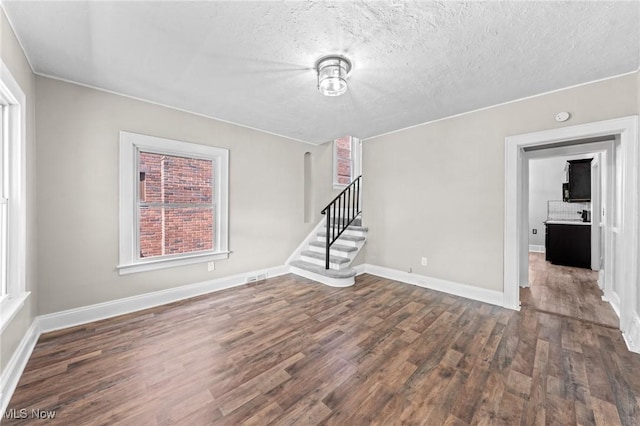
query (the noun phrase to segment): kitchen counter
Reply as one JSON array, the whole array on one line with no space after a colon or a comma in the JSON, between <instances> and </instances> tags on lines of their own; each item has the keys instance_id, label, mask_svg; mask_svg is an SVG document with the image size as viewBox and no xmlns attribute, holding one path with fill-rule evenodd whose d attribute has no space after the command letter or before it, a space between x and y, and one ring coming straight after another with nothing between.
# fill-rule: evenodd
<instances>
[{"instance_id":1,"label":"kitchen counter","mask_svg":"<svg viewBox=\"0 0 640 426\"><path fill-rule=\"evenodd\" d=\"M592 222L584 222L580 220L549 220L544 222L545 225L551 224L568 225L592 225Z\"/></svg>"}]
</instances>

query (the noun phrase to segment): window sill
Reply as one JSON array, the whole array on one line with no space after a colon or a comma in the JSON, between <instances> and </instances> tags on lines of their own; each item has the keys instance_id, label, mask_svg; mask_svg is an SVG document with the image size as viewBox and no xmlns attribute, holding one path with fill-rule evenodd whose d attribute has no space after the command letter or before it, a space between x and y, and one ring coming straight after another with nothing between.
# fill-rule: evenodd
<instances>
[{"instance_id":1,"label":"window sill","mask_svg":"<svg viewBox=\"0 0 640 426\"><path fill-rule=\"evenodd\" d=\"M230 252L220 252L216 253L210 253L193 255L176 258L164 259L150 260L128 264L118 265L117 268L120 275L125 275L134 273L151 271L160 269L206 262L214 260L227 259Z\"/></svg>"},{"instance_id":2,"label":"window sill","mask_svg":"<svg viewBox=\"0 0 640 426\"><path fill-rule=\"evenodd\" d=\"M334 183L333 185L333 189L339 190L343 190L349 185L347 184L338 184Z\"/></svg>"},{"instance_id":3,"label":"window sill","mask_svg":"<svg viewBox=\"0 0 640 426\"><path fill-rule=\"evenodd\" d=\"M30 294L30 292L26 292L16 297L8 297L4 299L0 303L0 334L4 331L7 325L12 321L15 316L24 305L26 300Z\"/></svg>"}]
</instances>

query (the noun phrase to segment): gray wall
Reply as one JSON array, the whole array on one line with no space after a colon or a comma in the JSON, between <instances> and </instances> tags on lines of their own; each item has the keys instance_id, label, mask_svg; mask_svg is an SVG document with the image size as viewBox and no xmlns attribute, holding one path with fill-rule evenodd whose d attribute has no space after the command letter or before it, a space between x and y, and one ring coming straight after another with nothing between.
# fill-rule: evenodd
<instances>
[{"instance_id":1,"label":"gray wall","mask_svg":"<svg viewBox=\"0 0 640 426\"><path fill-rule=\"evenodd\" d=\"M547 201L554 200L562 200L562 183L565 182L565 175L564 169L567 159L566 157L556 157L558 158L536 159L529 161L529 244L544 246L545 242L545 226L543 222L547 219ZM531 230L535 228L539 232L534 235Z\"/></svg>"},{"instance_id":2,"label":"gray wall","mask_svg":"<svg viewBox=\"0 0 640 426\"><path fill-rule=\"evenodd\" d=\"M284 262L320 218L318 214L311 223L304 223L304 154L311 151L315 172L313 189L317 207L331 195L331 144L316 147L280 137L77 85L37 76L38 183L39 269L41 280L40 315L279 265ZM230 258L216 262L216 271L207 273L206 263L122 276L115 269L118 259L118 143L121 130L216 146L230 149Z\"/></svg>"},{"instance_id":3,"label":"gray wall","mask_svg":"<svg viewBox=\"0 0 640 426\"><path fill-rule=\"evenodd\" d=\"M406 271L411 267L414 273L493 290L503 291L504 185L504 143L507 136L631 115L637 112L636 74L632 74L536 97L426 124L364 141L364 203L366 225L370 228L366 256L367 263ZM553 120L558 111L570 111L573 117L564 124ZM422 255L428 258L428 267L419 266Z\"/></svg>"},{"instance_id":4,"label":"gray wall","mask_svg":"<svg viewBox=\"0 0 640 426\"><path fill-rule=\"evenodd\" d=\"M0 56L25 94L26 98L26 181L27 210L26 227L26 289L32 293L23 307L0 335L0 371L3 371L35 317L36 300L38 296L36 262L36 222L35 218L36 206L36 190L35 186L36 166L35 145L36 141L35 128L35 91L34 76L21 48L4 14L4 10L0 7Z\"/></svg>"}]
</instances>

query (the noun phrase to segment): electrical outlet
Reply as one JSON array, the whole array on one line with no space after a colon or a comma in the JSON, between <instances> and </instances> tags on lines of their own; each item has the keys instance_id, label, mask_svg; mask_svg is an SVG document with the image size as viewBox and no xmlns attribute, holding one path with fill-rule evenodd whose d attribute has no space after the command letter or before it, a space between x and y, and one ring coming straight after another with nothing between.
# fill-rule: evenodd
<instances>
[{"instance_id":1,"label":"electrical outlet","mask_svg":"<svg viewBox=\"0 0 640 426\"><path fill-rule=\"evenodd\" d=\"M421 265L423 266L427 266L427 257L422 257L421 260Z\"/></svg>"},{"instance_id":2,"label":"electrical outlet","mask_svg":"<svg viewBox=\"0 0 640 426\"><path fill-rule=\"evenodd\" d=\"M537 229L532 229L532 234L537 234Z\"/></svg>"},{"instance_id":3,"label":"electrical outlet","mask_svg":"<svg viewBox=\"0 0 640 426\"><path fill-rule=\"evenodd\" d=\"M215 262L213 261L211 261L207 263L207 268L209 272L215 270Z\"/></svg>"}]
</instances>

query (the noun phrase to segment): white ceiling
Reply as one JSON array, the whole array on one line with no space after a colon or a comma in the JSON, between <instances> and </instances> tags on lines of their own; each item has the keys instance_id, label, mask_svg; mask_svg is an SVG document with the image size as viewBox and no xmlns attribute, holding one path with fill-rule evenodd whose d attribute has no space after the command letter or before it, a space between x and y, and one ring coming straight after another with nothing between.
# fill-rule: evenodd
<instances>
[{"instance_id":1,"label":"white ceiling","mask_svg":"<svg viewBox=\"0 0 640 426\"><path fill-rule=\"evenodd\" d=\"M36 73L60 78L160 103L311 143L322 143L344 135L366 138L459 113L557 89L637 70L640 65L640 2L434 2L210 2L95 2L6 1L2 3ZM319 57L335 53L346 55L353 63L347 94L335 99L318 94L313 64Z\"/></svg>"}]
</instances>

